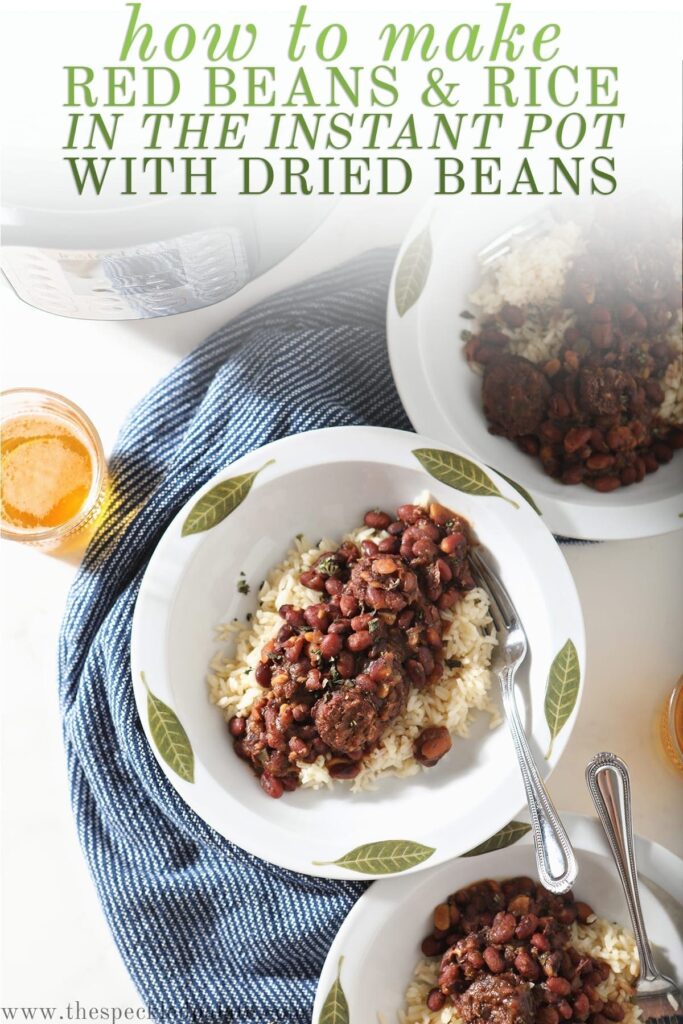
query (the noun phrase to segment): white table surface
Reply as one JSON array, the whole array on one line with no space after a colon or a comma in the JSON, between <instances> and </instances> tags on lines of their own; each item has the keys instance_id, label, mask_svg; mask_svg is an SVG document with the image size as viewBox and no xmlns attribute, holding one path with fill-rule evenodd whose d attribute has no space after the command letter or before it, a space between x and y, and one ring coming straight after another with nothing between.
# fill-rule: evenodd
<instances>
[{"instance_id":1,"label":"white table surface","mask_svg":"<svg viewBox=\"0 0 683 1024\"><path fill-rule=\"evenodd\" d=\"M70 811L57 701L56 640L66 594L75 570L72 565L4 541L1 546L3 577L1 624L3 637L2 734L2 1005L64 1005L77 999L85 1006L139 1006L139 999L123 967L98 904L79 845ZM658 748L655 733L657 713L683 667L683 631L680 618L683 571L683 533L636 541L565 547L565 554L577 583L587 625L588 683L578 722L564 756L550 783L558 807L590 814L592 806L583 781L584 765L596 751L613 750L624 756L632 768L636 830L683 855L683 779L666 765ZM106 323L69 320L49 315L21 303L2 278L0 286L0 314L4 333L2 387L41 386L66 394L91 413L108 450L127 411L185 353L211 331L257 299L355 252L358 217L377 243L398 241L411 210L369 226L366 207L362 202L329 220L296 254L228 302L168 319Z\"/></svg>"}]
</instances>

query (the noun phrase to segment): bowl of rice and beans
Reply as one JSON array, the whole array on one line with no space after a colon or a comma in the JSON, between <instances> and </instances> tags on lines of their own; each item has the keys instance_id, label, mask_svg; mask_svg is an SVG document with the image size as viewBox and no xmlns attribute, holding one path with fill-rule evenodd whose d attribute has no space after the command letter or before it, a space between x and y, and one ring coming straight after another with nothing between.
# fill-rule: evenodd
<instances>
[{"instance_id":1,"label":"bowl of rice and beans","mask_svg":"<svg viewBox=\"0 0 683 1024\"><path fill-rule=\"evenodd\" d=\"M539 767L545 778L560 758L576 719L584 679L585 639L577 593L561 551L537 512L511 484L480 463L413 433L366 427L344 427L289 437L248 454L207 482L168 527L145 572L134 614L131 663L141 722L161 769L191 807L219 833L251 852L284 867L314 875L354 879L420 871L473 848L504 827L526 800L510 737L502 723L492 659L498 643L487 596L469 574L469 551L482 544L522 615L533 654L518 673L518 699L531 741L546 754ZM568 680L562 720L548 717L545 697Z\"/></svg>"}]
</instances>

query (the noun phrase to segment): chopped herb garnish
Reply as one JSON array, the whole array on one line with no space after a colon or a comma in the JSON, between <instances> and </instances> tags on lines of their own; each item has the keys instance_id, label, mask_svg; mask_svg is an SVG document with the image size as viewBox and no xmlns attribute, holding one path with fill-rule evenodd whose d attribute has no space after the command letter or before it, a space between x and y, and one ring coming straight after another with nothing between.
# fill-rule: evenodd
<instances>
[{"instance_id":1,"label":"chopped herb garnish","mask_svg":"<svg viewBox=\"0 0 683 1024\"><path fill-rule=\"evenodd\" d=\"M475 319L475 315L468 310L463 310L460 314L461 318L468 319L470 320Z\"/></svg>"},{"instance_id":2,"label":"chopped herb garnish","mask_svg":"<svg viewBox=\"0 0 683 1024\"><path fill-rule=\"evenodd\" d=\"M240 578L237 583L237 590L241 593L245 595L249 594L251 588L245 578Z\"/></svg>"},{"instance_id":3,"label":"chopped herb garnish","mask_svg":"<svg viewBox=\"0 0 683 1024\"><path fill-rule=\"evenodd\" d=\"M332 576L339 571L340 566L336 558L332 555L323 559L317 564L316 569L318 572L323 573L329 576Z\"/></svg>"},{"instance_id":4,"label":"chopped herb garnish","mask_svg":"<svg viewBox=\"0 0 683 1024\"><path fill-rule=\"evenodd\" d=\"M247 613L246 617L246 621L249 622L252 620L252 613Z\"/></svg>"},{"instance_id":5,"label":"chopped herb garnish","mask_svg":"<svg viewBox=\"0 0 683 1024\"><path fill-rule=\"evenodd\" d=\"M368 630L371 635L377 632L381 625L379 618L372 618L368 624Z\"/></svg>"},{"instance_id":6,"label":"chopped herb garnish","mask_svg":"<svg viewBox=\"0 0 683 1024\"><path fill-rule=\"evenodd\" d=\"M297 533L295 539L300 542L303 540L304 534L302 533Z\"/></svg>"},{"instance_id":7,"label":"chopped herb garnish","mask_svg":"<svg viewBox=\"0 0 683 1024\"><path fill-rule=\"evenodd\" d=\"M460 337L463 342L467 342L471 340L474 336L473 332L469 330L465 329L460 332Z\"/></svg>"},{"instance_id":8,"label":"chopped herb garnish","mask_svg":"<svg viewBox=\"0 0 683 1024\"><path fill-rule=\"evenodd\" d=\"M454 668L458 668L462 667L462 661L457 658L446 658L445 663L447 667L452 669Z\"/></svg>"}]
</instances>

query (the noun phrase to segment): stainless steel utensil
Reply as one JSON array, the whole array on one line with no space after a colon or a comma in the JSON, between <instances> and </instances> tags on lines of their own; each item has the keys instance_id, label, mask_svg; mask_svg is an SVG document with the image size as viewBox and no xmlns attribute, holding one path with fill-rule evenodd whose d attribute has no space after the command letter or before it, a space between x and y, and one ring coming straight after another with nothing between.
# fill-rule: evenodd
<instances>
[{"instance_id":1,"label":"stainless steel utensil","mask_svg":"<svg viewBox=\"0 0 683 1024\"><path fill-rule=\"evenodd\" d=\"M515 673L526 657L528 645L526 635L519 616L507 591L479 550L475 548L469 557L475 579L489 594L491 601L491 614L499 635L499 642L494 651L493 669L497 672L501 687L504 711L512 736L524 784L530 814L539 878L543 885L551 892L560 893L568 891L576 880L578 868L571 844L538 770L529 747L516 703L514 680Z\"/></svg>"},{"instance_id":2,"label":"stainless steel utensil","mask_svg":"<svg viewBox=\"0 0 683 1024\"><path fill-rule=\"evenodd\" d=\"M557 226L558 222L549 209L544 209L541 213L518 223L510 229L498 236L494 240L479 251L478 257L481 267L488 267L510 253L515 248L534 238L546 234Z\"/></svg>"},{"instance_id":3,"label":"stainless steel utensil","mask_svg":"<svg viewBox=\"0 0 683 1024\"><path fill-rule=\"evenodd\" d=\"M683 1024L681 991L673 980L658 970L646 932L639 896L637 868L633 839L630 780L627 765L614 753L604 752L596 755L587 766L586 779L593 801L609 842L623 888L639 953L641 971L635 1001L641 1010L644 1024Z\"/></svg>"}]
</instances>

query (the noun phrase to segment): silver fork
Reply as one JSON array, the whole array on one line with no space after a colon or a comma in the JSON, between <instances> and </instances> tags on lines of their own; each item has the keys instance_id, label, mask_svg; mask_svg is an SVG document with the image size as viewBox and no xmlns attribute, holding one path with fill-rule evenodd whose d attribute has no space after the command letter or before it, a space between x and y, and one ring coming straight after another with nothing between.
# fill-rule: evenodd
<instances>
[{"instance_id":1,"label":"silver fork","mask_svg":"<svg viewBox=\"0 0 683 1024\"><path fill-rule=\"evenodd\" d=\"M683 1024L682 999L681 991L673 980L658 970L646 932L639 895L637 868L633 838L630 781L627 765L613 753L604 752L596 755L586 767L586 780L595 806L609 842L623 888L638 949L641 971L634 1003L642 1010L642 1024Z\"/></svg>"},{"instance_id":2,"label":"silver fork","mask_svg":"<svg viewBox=\"0 0 683 1024\"><path fill-rule=\"evenodd\" d=\"M499 642L496 650L494 667L500 681L504 711L512 736L524 784L530 815L539 878L545 888L554 893L567 892L574 884L578 872L576 860L570 841L541 777L528 744L516 702L514 682L515 673L526 657L528 647L526 635L519 616L507 591L479 550L475 548L469 555L475 581L488 592L491 600L491 614L499 635Z\"/></svg>"},{"instance_id":3,"label":"silver fork","mask_svg":"<svg viewBox=\"0 0 683 1024\"><path fill-rule=\"evenodd\" d=\"M553 228L557 226L558 222L549 209L544 209L541 213L520 222L507 231L501 234L479 251L478 256L479 262L483 267L490 266L511 252L515 247L543 234L547 233Z\"/></svg>"}]
</instances>

